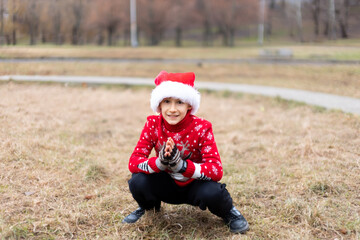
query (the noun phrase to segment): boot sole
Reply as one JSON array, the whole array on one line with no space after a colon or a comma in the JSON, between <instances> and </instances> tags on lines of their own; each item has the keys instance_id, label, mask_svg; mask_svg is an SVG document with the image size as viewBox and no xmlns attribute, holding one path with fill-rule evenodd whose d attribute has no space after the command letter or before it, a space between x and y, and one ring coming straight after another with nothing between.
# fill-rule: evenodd
<instances>
[{"instance_id":1,"label":"boot sole","mask_svg":"<svg viewBox=\"0 0 360 240\"><path fill-rule=\"evenodd\" d=\"M235 229L231 230L233 229L230 229L231 232L236 233L245 234L250 228L249 229L249 225L247 222L247 226L246 224L245 228L239 230Z\"/></svg>"}]
</instances>

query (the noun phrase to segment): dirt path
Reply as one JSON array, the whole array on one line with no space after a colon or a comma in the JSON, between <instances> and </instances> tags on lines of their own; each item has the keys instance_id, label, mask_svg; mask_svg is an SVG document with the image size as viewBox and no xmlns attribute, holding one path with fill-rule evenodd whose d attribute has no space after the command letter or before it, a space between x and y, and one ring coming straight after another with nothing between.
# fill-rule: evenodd
<instances>
[{"instance_id":1,"label":"dirt path","mask_svg":"<svg viewBox=\"0 0 360 240\"><path fill-rule=\"evenodd\" d=\"M260 86L256 85L238 84L207 82L197 82L196 87L199 89L205 89L215 91L221 91L240 92L261 95L275 97L280 97L287 100L292 100L326 108L329 109L341 110L348 113L360 114L360 99L340 96L336 95L315 92L283 88ZM75 83L102 84L115 84L138 85L146 85L153 86L153 78L141 78L119 77L90 77L68 76L33 76L15 75L13 76L1 76L0 80L5 81L13 80L14 81L29 81L52 82Z\"/></svg>"}]
</instances>

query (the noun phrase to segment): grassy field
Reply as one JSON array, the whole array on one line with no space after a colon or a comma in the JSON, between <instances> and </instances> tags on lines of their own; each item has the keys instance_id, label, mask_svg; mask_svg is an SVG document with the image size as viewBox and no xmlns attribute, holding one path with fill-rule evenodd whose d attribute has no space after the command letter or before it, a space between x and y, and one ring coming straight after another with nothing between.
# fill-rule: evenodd
<instances>
[{"instance_id":1,"label":"grassy field","mask_svg":"<svg viewBox=\"0 0 360 240\"><path fill-rule=\"evenodd\" d=\"M150 89L107 86L78 86L54 84L24 84L8 82L0 85L0 239L337 239L360 239L360 150L360 117L335 111L331 111L281 99L221 92L217 93L203 92L201 108L198 115L211 121L224 167L224 175L222 182L226 183L235 203L250 222L251 230L246 236L232 235L219 219L209 213L190 206L176 206L163 204L161 213L147 213L140 222L130 226L121 224L122 219L137 207L128 190L127 181L131 176L127 168L128 159L135 145L147 115L152 114L149 105ZM254 84L310 90L360 98L360 68L355 65L283 65L159 63L31 62L27 63L0 63L0 75L65 75L155 77L162 69L171 72L195 71L198 81L210 81ZM258 58L260 47L248 46L233 48L149 48L61 47L45 46L29 47L0 47L0 58L36 58L59 57L102 58L221 59ZM287 45L294 53L294 58L311 59L360 60L359 45L344 46L336 43L328 46ZM268 49L279 48L270 45Z\"/></svg>"},{"instance_id":2,"label":"grassy field","mask_svg":"<svg viewBox=\"0 0 360 240\"><path fill-rule=\"evenodd\" d=\"M87 46L54 46L50 45L28 46L6 46L0 47L0 58L36 58L59 57L88 58L114 58L137 59L155 58L156 59L230 59L253 58L258 58L262 50L277 50L283 48L291 50L295 59L317 59L340 60L360 60L360 42L348 44L348 43L337 44L335 42L324 44L304 44L300 45L292 44L258 46L254 44L248 44L241 46L232 48L216 47L205 48L201 47L178 48L172 47L141 47L137 48L123 47L109 47Z\"/></svg>"},{"instance_id":3,"label":"grassy field","mask_svg":"<svg viewBox=\"0 0 360 240\"><path fill-rule=\"evenodd\" d=\"M197 81L213 81L220 82L252 84L290 88L322 92L358 98L360 98L360 68L356 65L283 65L231 64L212 64L208 63L200 65L196 64L164 63L85 63L78 62L72 63L67 62L63 63L41 63L4 63L0 64L0 75L68 75L91 76L118 76L141 77L151 78L156 76L162 70L166 70L169 72L184 72L191 71L195 72Z\"/></svg>"},{"instance_id":4,"label":"grassy field","mask_svg":"<svg viewBox=\"0 0 360 240\"><path fill-rule=\"evenodd\" d=\"M163 61L165 62L33 62L4 62L0 64L0 75L69 75L92 76L121 76L153 78L162 70L166 70L170 72L184 72L191 71L195 72L197 81L210 81L251 84L309 90L346 96L360 98L360 69L358 65L316 65L307 64L297 65L275 64L244 64L234 63L230 64L208 63L176 63ZM260 48L256 46L248 46L233 48L173 48L159 47L151 48L143 47L134 49L130 48L80 47L64 47L45 46L29 47L23 46L21 47L0 47L0 58L18 58L69 57L92 58L128 58L151 59L155 58L166 59L182 58L187 59L229 59L258 57ZM287 46L293 50L295 58L304 58L310 59L314 54L320 57L332 59L360 60L360 45L348 46L330 45L326 46L318 45L300 45ZM267 48L279 48L273 46Z\"/></svg>"},{"instance_id":5,"label":"grassy field","mask_svg":"<svg viewBox=\"0 0 360 240\"><path fill-rule=\"evenodd\" d=\"M152 114L149 106L150 90L145 88L63 86L54 84L17 84L9 82L0 84L0 239L360 239L360 117L335 111L329 111L279 99L226 93L202 93L202 105L198 114L212 122L215 136L224 167L224 175L222 182L226 183L236 205L249 220L251 230L244 236L231 234L220 219L205 211L186 205L175 206L163 204L161 213L148 213L135 225L121 225L122 219L137 207L128 190L127 181L131 176L127 168L128 159L137 141L147 115Z\"/></svg>"}]
</instances>

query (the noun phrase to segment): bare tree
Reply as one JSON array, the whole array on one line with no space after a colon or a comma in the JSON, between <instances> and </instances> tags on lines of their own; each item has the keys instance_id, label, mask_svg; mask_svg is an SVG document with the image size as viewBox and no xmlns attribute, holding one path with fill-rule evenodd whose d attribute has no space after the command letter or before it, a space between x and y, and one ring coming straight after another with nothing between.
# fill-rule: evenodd
<instances>
[{"instance_id":1,"label":"bare tree","mask_svg":"<svg viewBox=\"0 0 360 240\"><path fill-rule=\"evenodd\" d=\"M58 45L62 44L65 40L65 22L64 24L65 19L63 16L65 12L65 2L61 0L46 0L48 1L37 0L39 4L38 5L37 17L39 18L39 26L38 26L42 44L50 41Z\"/></svg>"},{"instance_id":2,"label":"bare tree","mask_svg":"<svg viewBox=\"0 0 360 240\"><path fill-rule=\"evenodd\" d=\"M341 38L348 38L350 11L351 4L355 6L355 7L359 5L360 1L358 0L339 0L335 2L335 0L328 0L326 6L325 5L326 11L326 16L327 16L324 20L324 35L331 39L336 39L337 33L339 29ZM356 13L356 17L360 14ZM336 21L338 25L338 29L336 25Z\"/></svg>"},{"instance_id":3,"label":"bare tree","mask_svg":"<svg viewBox=\"0 0 360 240\"><path fill-rule=\"evenodd\" d=\"M214 3L213 1L215 7L214 14L214 18L219 32L222 37L222 41L224 46L232 46L234 45L234 41L235 27L237 23L236 18L239 6L237 5L235 0L225 0L220 2L215 0Z\"/></svg>"},{"instance_id":4,"label":"bare tree","mask_svg":"<svg viewBox=\"0 0 360 240\"><path fill-rule=\"evenodd\" d=\"M348 29L349 25L348 22L349 16L350 0L342 0L335 11L336 13L336 18L338 22L340 30L341 38L348 38Z\"/></svg>"},{"instance_id":5,"label":"bare tree","mask_svg":"<svg viewBox=\"0 0 360 240\"><path fill-rule=\"evenodd\" d=\"M203 46L211 46L213 41L213 37L212 28L214 23L213 16L213 12L212 1L201 0L197 0L196 3L195 8L197 15L196 15L201 23L202 23L203 31Z\"/></svg>"},{"instance_id":6,"label":"bare tree","mask_svg":"<svg viewBox=\"0 0 360 240\"><path fill-rule=\"evenodd\" d=\"M14 45L18 44L17 43L17 35L16 37L17 29L16 31L17 25L17 20L20 9L19 2L18 0L13 0L8 2L9 16L9 23L11 30L10 29L11 39L11 43Z\"/></svg>"},{"instance_id":7,"label":"bare tree","mask_svg":"<svg viewBox=\"0 0 360 240\"><path fill-rule=\"evenodd\" d=\"M68 7L69 17L67 20L67 25L71 26L70 27L71 35L71 44L76 45L78 45L82 36L84 22L85 18L86 4L88 4L89 3L85 0L79 0L75 1L71 0L68 0L67 7Z\"/></svg>"},{"instance_id":8,"label":"bare tree","mask_svg":"<svg viewBox=\"0 0 360 240\"><path fill-rule=\"evenodd\" d=\"M272 21L275 10L277 5L276 0L270 0L268 4L267 19L266 33L268 36L272 35L272 29L273 25Z\"/></svg>"},{"instance_id":9,"label":"bare tree","mask_svg":"<svg viewBox=\"0 0 360 240\"><path fill-rule=\"evenodd\" d=\"M140 0L138 5L139 7L139 28L144 31L146 36L148 40L148 44L153 46L158 45L161 41L163 37L165 31L169 25L168 19L169 15L169 1L157 0Z\"/></svg>"},{"instance_id":10,"label":"bare tree","mask_svg":"<svg viewBox=\"0 0 360 240\"><path fill-rule=\"evenodd\" d=\"M188 29L189 27L193 26L195 20L194 11L194 3L196 3L192 0L185 1L181 0L171 0L170 11L169 25L168 28L176 30L175 31L175 45L179 48L182 44L182 37L184 29Z\"/></svg>"},{"instance_id":11,"label":"bare tree","mask_svg":"<svg viewBox=\"0 0 360 240\"><path fill-rule=\"evenodd\" d=\"M129 0L0 0L0 41L16 45L18 36L27 35L30 40L30 44L35 44L39 38L43 43L51 41L57 44L68 42L72 44L91 43L96 42L100 44L114 45L123 37L125 46L130 44L130 29ZM258 14L259 0L166 0L137 0L138 22L138 29L140 44L144 38L149 45L159 45L164 38L175 38L175 46L181 46L185 38L202 38L203 46L211 46L215 37L220 37L224 46L234 46L236 37L244 32L248 34L250 29L254 29ZM277 32L279 28L289 27L290 36L299 41L303 41L307 36L307 29L301 27L313 22L313 30L315 38L326 37L334 39L337 33L342 39L358 33L360 19L359 14L360 0L266 0L268 5L266 14L265 29L268 36Z\"/></svg>"},{"instance_id":12,"label":"bare tree","mask_svg":"<svg viewBox=\"0 0 360 240\"><path fill-rule=\"evenodd\" d=\"M302 42L304 40L303 37L302 21L303 23L302 14L302 0L297 0L295 1L288 1L286 5L286 22L288 23L290 35L291 37L295 37L298 41ZM295 33L294 31L295 28Z\"/></svg>"},{"instance_id":13,"label":"bare tree","mask_svg":"<svg viewBox=\"0 0 360 240\"><path fill-rule=\"evenodd\" d=\"M317 36L319 36L320 30L319 32L320 22L320 15L321 11L320 4L320 0L313 0L312 3L312 14L314 25L314 34Z\"/></svg>"},{"instance_id":14,"label":"bare tree","mask_svg":"<svg viewBox=\"0 0 360 240\"><path fill-rule=\"evenodd\" d=\"M0 22L1 20L0 27L0 45L3 45L5 43L4 28L4 24L5 18L4 20L5 9L5 5L4 0L0 0Z\"/></svg>"},{"instance_id":15,"label":"bare tree","mask_svg":"<svg viewBox=\"0 0 360 240\"><path fill-rule=\"evenodd\" d=\"M37 39L39 27L39 21L40 23L39 16L39 12L40 14L39 7L39 1L37 0L21 0L20 4L23 6L24 12L23 10L19 16L19 19L22 24L23 28L27 31L30 37L30 45L35 45Z\"/></svg>"},{"instance_id":16,"label":"bare tree","mask_svg":"<svg viewBox=\"0 0 360 240\"><path fill-rule=\"evenodd\" d=\"M53 42L58 45L62 44L63 40L62 32L61 29L63 20L62 17L62 11L63 7L60 0L52 0L50 7L50 11L47 12L51 15L52 21L52 30Z\"/></svg>"},{"instance_id":17,"label":"bare tree","mask_svg":"<svg viewBox=\"0 0 360 240\"><path fill-rule=\"evenodd\" d=\"M94 0L93 5L91 16L91 20L93 24L98 30L101 40L102 38L102 32L106 31L107 35L107 45L110 46L114 44L114 38L117 32L120 25L125 17L128 16L128 6L127 8L124 6L128 5L128 1L110 0ZM103 41L98 41L101 42Z\"/></svg>"},{"instance_id":18,"label":"bare tree","mask_svg":"<svg viewBox=\"0 0 360 240\"><path fill-rule=\"evenodd\" d=\"M213 0L214 12L214 19L218 28L219 32L223 39L223 46L234 46L234 42L235 32L238 27L249 23L257 21L257 16L258 2L250 0L225 0L221 1Z\"/></svg>"}]
</instances>

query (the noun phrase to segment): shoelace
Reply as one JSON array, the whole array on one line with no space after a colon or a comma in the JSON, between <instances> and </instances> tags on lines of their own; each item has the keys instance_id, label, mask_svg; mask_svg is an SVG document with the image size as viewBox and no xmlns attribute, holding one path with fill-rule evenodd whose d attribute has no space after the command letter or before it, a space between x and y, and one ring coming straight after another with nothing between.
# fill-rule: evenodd
<instances>
[{"instance_id":1,"label":"shoelace","mask_svg":"<svg viewBox=\"0 0 360 240\"><path fill-rule=\"evenodd\" d=\"M237 220L244 219L244 218L241 213L237 210L235 209L234 211L233 208L230 212L230 214L225 218L228 220L232 220L230 221Z\"/></svg>"},{"instance_id":2,"label":"shoelace","mask_svg":"<svg viewBox=\"0 0 360 240\"><path fill-rule=\"evenodd\" d=\"M140 216L144 214L145 210L141 208L140 208L136 210L135 210L134 214L138 216Z\"/></svg>"}]
</instances>

